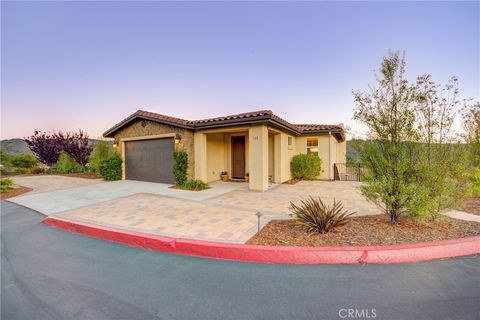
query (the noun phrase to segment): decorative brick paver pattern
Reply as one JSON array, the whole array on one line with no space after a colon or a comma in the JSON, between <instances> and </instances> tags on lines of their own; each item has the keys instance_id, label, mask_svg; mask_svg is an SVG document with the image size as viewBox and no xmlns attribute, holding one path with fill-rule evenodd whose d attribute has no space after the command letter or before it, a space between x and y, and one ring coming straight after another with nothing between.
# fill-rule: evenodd
<instances>
[{"instance_id":1,"label":"decorative brick paver pattern","mask_svg":"<svg viewBox=\"0 0 480 320\"><path fill-rule=\"evenodd\" d=\"M358 211L357 215L377 214L381 213L381 209L367 202L360 193L358 189L359 183L349 182L304 181L293 185L278 185L265 192L251 192L242 188L201 201L174 198L166 196L142 193L95 204L61 213L57 216L69 219L108 226L116 228L156 234L170 237L238 243L243 243L256 233L258 228L258 221L255 214L258 210L263 213L261 220L261 228L272 219L282 219L289 218L289 211L290 201L298 201L311 195L320 197L329 204L335 199L342 200L347 210Z\"/></svg>"},{"instance_id":2,"label":"decorative brick paver pattern","mask_svg":"<svg viewBox=\"0 0 480 320\"><path fill-rule=\"evenodd\" d=\"M248 209L273 214L289 214L290 201L297 203L302 199L309 197L307 196L319 197L328 204L333 203L334 199L341 200L346 210L353 211L357 211L356 215L369 215L382 213L382 210L374 204L367 202L361 194L359 189L360 183L354 182L308 181L301 181L294 185L289 185L283 184L263 193L238 190L208 200L209 203L222 205L237 208Z\"/></svg>"},{"instance_id":3,"label":"decorative brick paver pattern","mask_svg":"<svg viewBox=\"0 0 480 320\"><path fill-rule=\"evenodd\" d=\"M114 200L105 202L83 208L76 209L58 214L59 217L117 228L142 232L158 234L164 236L179 238L186 238L211 241L217 241L237 243L243 243L257 232L257 218L253 210L227 208L221 205L214 205L202 202L184 200L149 194L138 194ZM273 218L265 215L262 219L262 226Z\"/></svg>"}]
</instances>

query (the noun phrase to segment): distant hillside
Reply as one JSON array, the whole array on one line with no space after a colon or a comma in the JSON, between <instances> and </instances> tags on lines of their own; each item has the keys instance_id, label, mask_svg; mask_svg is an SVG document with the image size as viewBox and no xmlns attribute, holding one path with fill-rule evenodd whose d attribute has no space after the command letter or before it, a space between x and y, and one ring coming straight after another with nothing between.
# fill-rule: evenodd
<instances>
[{"instance_id":1,"label":"distant hillside","mask_svg":"<svg viewBox=\"0 0 480 320\"><path fill-rule=\"evenodd\" d=\"M23 139L14 138L14 139L1 140L0 143L0 149L4 152L11 154L31 153L31 152L26 143Z\"/></svg>"},{"instance_id":2,"label":"distant hillside","mask_svg":"<svg viewBox=\"0 0 480 320\"><path fill-rule=\"evenodd\" d=\"M353 140L353 139L347 141L347 157L349 157L352 159L357 160L359 159L359 155L357 153L353 148L353 144L356 143L362 143L362 140Z\"/></svg>"},{"instance_id":3,"label":"distant hillside","mask_svg":"<svg viewBox=\"0 0 480 320\"><path fill-rule=\"evenodd\" d=\"M0 143L0 149L1 151L6 153L15 155L16 154L28 153L32 153L23 139L15 138L13 139L1 140ZM94 139L89 139L91 144L94 145L98 140Z\"/></svg>"}]
</instances>

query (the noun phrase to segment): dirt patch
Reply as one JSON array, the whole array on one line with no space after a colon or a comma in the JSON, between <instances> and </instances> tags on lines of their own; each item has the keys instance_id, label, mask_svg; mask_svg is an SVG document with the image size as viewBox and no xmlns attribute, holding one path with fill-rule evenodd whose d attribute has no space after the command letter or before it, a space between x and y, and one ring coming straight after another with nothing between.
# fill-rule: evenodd
<instances>
[{"instance_id":1,"label":"dirt patch","mask_svg":"<svg viewBox=\"0 0 480 320\"><path fill-rule=\"evenodd\" d=\"M390 245L408 243L453 239L480 235L480 223L460 220L444 217L434 222L421 222L413 218L402 217L397 225L390 225L388 217L384 215L353 217L347 225L330 233L322 234L308 232L305 227L298 224L293 220L274 220L268 223L261 231L246 242L247 244L256 245L285 246L357 246Z\"/></svg>"},{"instance_id":2,"label":"dirt patch","mask_svg":"<svg viewBox=\"0 0 480 320\"><path fill-rule=\"evenodd\" d=\"M5 193L1 193L0 195L0 199L2 200L15 197L23 194L33 190L33 189L27 187L19 186L19 187L12 189Z\"/></svg>"},{"instance_id":3,"label":"dirt patch","mask_svg":"<svg viewBox=\"0 0 480 320\"><path fill-rule=\"evenodd\" d=\"M69 174L56 174L54 175L63 176L72 177L90 179L100 179L102 178L94 173L71 173Z\"/></svg>"},{"instance_id":4,"label":"dirt patch","mask_svg":"<svg viewBox=\"0 0 480 320\"><path fill-rule=\"evenodd\" d=\"M477 215L480 215L480 197L471 197L473 198L468 198L459 206L458 210Z\"/></svg>"},{"instance_id":5,"label":"dirt patch","mask_svg":"<svg viewBox=\"0 0 480 320\"><path fill-rule=\"evenodd\" d=\"M283 184L287 184L294 185L302 180L300 179L293 178L293 179L288 180L284 182L283 183Z\"/></svg>"},{"instance_id":6,"label":"dirt patch","mask_svg":"<svg viewBox=\"0 0 480 320\"><path fill-rule=\"evenodd\" d=\"M206 187L208 188L202 190L188 189L178 185L172 185L174 186L170 186L169 188L182 190L189 191L193 191L198 192L203 191L209 189L210 189L210 187Z\"/></svg>"}]
</instances>

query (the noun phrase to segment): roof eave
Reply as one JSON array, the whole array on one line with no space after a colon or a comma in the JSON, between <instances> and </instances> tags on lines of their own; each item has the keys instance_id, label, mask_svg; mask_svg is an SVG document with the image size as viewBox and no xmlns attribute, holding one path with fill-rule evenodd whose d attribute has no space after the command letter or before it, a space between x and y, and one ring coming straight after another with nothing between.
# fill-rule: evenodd
<instances>
[{"instance_id":1,"label":"roof eave","mask_svg":"<svg viewBox=\"0 0 480 320\"><path fill-rule=\"evenodd\" d=\"M169 121L158 119L155 118L142 115L134 115L130 117L129 117L120 123L103 133L103 137L108 138L113 138L114 133L121 129L133 121L140 119L146 120L154 122L168 125L185 129L193 130L192 126L185 125Z\"/></svg>"}]
</instances>

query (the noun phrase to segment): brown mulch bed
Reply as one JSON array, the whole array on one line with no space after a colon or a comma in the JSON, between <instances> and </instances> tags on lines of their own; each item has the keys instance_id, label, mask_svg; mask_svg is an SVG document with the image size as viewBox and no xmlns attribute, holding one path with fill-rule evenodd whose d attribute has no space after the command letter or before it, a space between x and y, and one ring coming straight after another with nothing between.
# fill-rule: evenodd
<instances>
[{"instance_id":1,"label":"brown mulch bed","mask_svg":"<svg viewBox=\"0 0 480 320\"><path fill-rule=\"evenodd\" d=\"M245 243L252 245L287 246L363 246L386 245L453 239L480 235L480 223L460 220L443 217L434 222L421 222L413 218L402 217L397 225L390 225L388 217L384 215L353 217L348 224L331 232L323 234L308 232L305 227L301 226L293 220L274 220L270 222L256 235Z\"/></svg>"},{"instance_id":2,"label":"brown mulch bed","mask_svg":"<svg viewBox=\"0 0 480 320\"><path fill-rule=\"evenodd\" d=\"M96 175L95 173L72 173L68 174L56 174L54 175L63 176L72 177L90 179L100 179L101 177Z\"/></svg>"},{"instance_id":3,"label":"brown mulch bed","mask_svg":"<svg viewBox=\"0 0 480 320\"><path fill-rule=\"evenodd\" d=\"M193 191L198 192L203 191L211 188L209 187L205 188L207 189L199 190L188 189L181 187L183 186L176 185L172 185L174 186L170 186L169 188L182 190L189 191Z\"/></svg>"},{"instance_id":4,"label":"brown mulch bed","mask_svg":"<svg viewBox=\"0 0 480 320\"><path fill-rule=\"evenodd\" d=\"M4 193L0 193L0 199L2 200L15 197L23 194L33 190L33 189L26 187L20 186L16 188L15 188Z\"/></svg>"},{"instance_id":5,"label":"brown mulch bed","mask_svg":"<svg viewBox=\"0 0 480 320\"><path fill-rule=\"evenodd\" d=\"M284 182L283 183L283 184L287 184L294 185L300 181L302 180L300 179L293 178L293 179L288 180Z\"/></svg>"},{"instance_id":6,"label":"brown mulch bed","mask_svg":"<svg viewBox=\"0 0 480 320\"><path fill-rule=\"evenodd\" d=\"M473 198L468 198L459 206L458 210L477 215L480 215L480 197L471 197Z\"/></svg>"}]
</instances>

